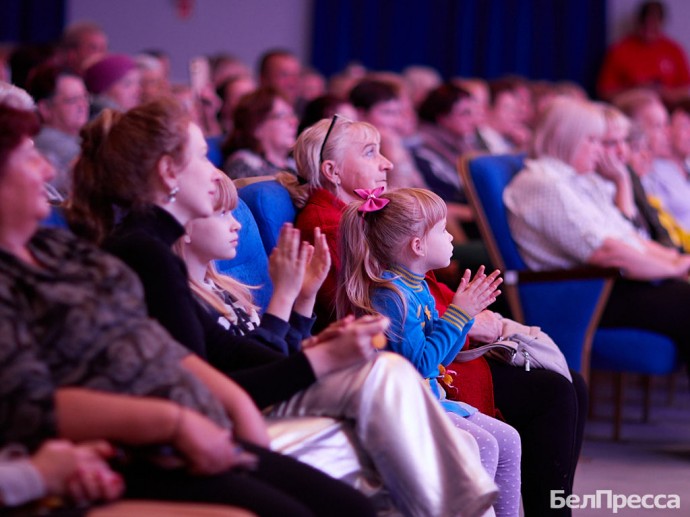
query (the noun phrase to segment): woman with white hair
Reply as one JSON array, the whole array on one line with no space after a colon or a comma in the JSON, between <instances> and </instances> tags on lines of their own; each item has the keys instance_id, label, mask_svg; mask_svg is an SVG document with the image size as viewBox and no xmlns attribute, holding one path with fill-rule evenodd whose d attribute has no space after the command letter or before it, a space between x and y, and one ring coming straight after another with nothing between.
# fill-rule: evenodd
<instances>
[{"instance_id":1,"label":"woman with white hair","mask_svg":"<svg viewBox=\"0 0 690 517\"><path fill-rule=\"evenodd\" d=\"M508 213L511 232L525 261L530 268L540 270L588 265L619 268L623 276L616 281L601 320L602 327L630 327L650 330L666 335L674 341L687 364L690 353L690 340L685 315L690 299L690 285L687 281L690 268L690 256L663 246L640 234L632 223L625 217L600 185L594 172L603 155L602 140L606 128L604 115L599 107L589 102L563 98L555 100L544 112L535 129L531 158L504 191L504 200Z\"/></svg>"}]
</instances>

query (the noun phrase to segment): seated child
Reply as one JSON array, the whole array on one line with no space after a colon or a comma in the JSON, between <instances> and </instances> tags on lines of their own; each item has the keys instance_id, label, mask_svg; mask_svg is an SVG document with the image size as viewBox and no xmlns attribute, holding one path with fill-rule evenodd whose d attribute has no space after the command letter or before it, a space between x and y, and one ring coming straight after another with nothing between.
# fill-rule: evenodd
<instances>
[{"instance_id":1,"label":"seated child","mask_svg":"<svg viewBox=\"0 0 690 517\"><path fill-rule=\"evenodd\" d=\"M442 318L438 317L434 302L424 278L427 272L449 265L453 249L451 236L446 230L446 205L440 197L428 190L407 188L382 194L383 188L371 190L354 190L364 200L351 203L346 209L340 224L340 242L341 264L338 298L338 314L383 314L392 321L387 333L389 348L407 358L428 381L433 392L437 395L456 426L471 433L479 444L483 464L498 486L500 494L494 506L497 516L518 516L520 503L520 438L515 429L463 403L447 400L437 379L442 376L442 367L450 363L462 347L474 317L495 300L501 281L498 270L486 276L482 266L472 280L468 269L465 273L451 303Z\"/></svg>"}]
</instances>

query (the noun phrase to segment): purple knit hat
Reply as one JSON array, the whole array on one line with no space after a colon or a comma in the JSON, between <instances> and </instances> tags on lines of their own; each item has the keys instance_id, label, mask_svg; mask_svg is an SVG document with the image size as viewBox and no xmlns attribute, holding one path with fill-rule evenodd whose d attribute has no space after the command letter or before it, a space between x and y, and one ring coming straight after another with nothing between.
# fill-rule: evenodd
<instances>
[{"instance_id":1,"label":"purple knit hat","mask_svg":"<svg viewBox=\"0 0 690 517\"><path fill-rule=\"evenodd\" d=\"M101 59L87 68L84 74L84 80L88 90L94 94L100 94L109 88L127 74L131 70L136 68L136 63L133 58L123 54L111 54Z\"/></svg>"}]
</instances>

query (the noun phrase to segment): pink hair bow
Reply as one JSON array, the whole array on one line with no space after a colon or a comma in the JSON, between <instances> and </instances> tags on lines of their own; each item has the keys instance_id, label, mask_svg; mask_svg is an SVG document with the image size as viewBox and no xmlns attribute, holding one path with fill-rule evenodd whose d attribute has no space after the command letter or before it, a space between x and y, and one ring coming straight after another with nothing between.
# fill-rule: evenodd
<instances>
[{"instance_id":1,"label":"pink hair bow","mask_svg":"<svg viewBox=\"0 0 690 517\"><path fill-rule=\"evenodd\" d=\"M366 201L360 207L358 211L363 213L374 212L382 209L389 203L390 199L382 199L377 197L384 192L384 187L381 186L374 189L354 189L354 192Z\"/></svg>"}]
</instances>

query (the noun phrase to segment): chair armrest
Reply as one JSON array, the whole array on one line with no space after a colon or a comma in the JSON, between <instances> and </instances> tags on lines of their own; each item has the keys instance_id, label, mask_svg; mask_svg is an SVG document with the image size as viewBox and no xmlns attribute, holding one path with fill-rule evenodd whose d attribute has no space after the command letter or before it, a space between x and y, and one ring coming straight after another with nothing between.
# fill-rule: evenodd
<instances>
[{"instance_id":1,"label":"chair armrest","mask_svg":"<svg viewBox=\"0 0 690 517\"><path fill-rule=\"evenodd\" d=\"M517 293L524 323L539 326L552 337L564 354L570 368L581 373L587 379L589 371L593 337L617 275L616 270L600 270L593 269L589 271L577 271L573 278L563 278L560 273L548 272L543 275L535 275L528 281L512 286Z\"/></svg>"},{"instance_id":2,"label":"chair armrest","mask_svg":"<svg viewBox=\"0 0 690 517\"><path fill-rule=\"evenodd\" d=\"M540 271L512 270L504 272L505 291L514 313L514 318L526 324L539 326L552 337L564 354L570 368L581 373L588 378L593 337L615 279L620 276L619 269L613 268L586 267L569 269Z\"/></svg>"},{"instance_id":3,"label":"chair armrest","mask_svg":"<svg viewBox=\"0 0 690 517\"><path fill-rule=\"evenodd\" d=\"M579 267L577 268L539 271L525 270L510 270L503 273L504 281L506 285L515 285L524 283L547 282L576 280L597 279L614 279L620 277L620 271L615 268L585 267Z\"/></svg>"}]
</instances>

